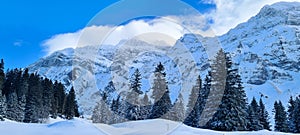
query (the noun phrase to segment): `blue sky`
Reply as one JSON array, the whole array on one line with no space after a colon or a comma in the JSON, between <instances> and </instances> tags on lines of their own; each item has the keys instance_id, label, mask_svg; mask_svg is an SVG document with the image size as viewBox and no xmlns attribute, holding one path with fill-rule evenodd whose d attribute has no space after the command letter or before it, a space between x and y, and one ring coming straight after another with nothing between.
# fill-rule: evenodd
<instances>
[{"instance_id":1,"label":"blue sky","mask_svg":"<svg viewBox=\"0 0 300 135\"><path fill-rule=\"evenodd\" d=\"M4 0L0 2L0 43L1 47L0 52L0 58L4 58L6 68L20 68L25 67L46 55L46 53L41 45L44 40L48 39L57 34L62 33L74 32L85 27L89 21L91 19L100 11L110 5L119 1L115 0L86 0L84 1L58 0ZM201 3L197 0L183 0L201 12L205 12L216 7L214 5Z\"/></svg>"}]
</instances>

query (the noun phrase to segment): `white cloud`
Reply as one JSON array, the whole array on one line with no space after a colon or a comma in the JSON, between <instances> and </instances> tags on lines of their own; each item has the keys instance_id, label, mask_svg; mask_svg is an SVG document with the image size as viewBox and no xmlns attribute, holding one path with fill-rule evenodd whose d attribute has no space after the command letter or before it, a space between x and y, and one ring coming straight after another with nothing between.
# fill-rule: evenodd
<instances>
[{"instance_id":1,"label":"white cloud","mask_svg":"<svg viewBox=\"0 0 300 135\"><path fill-rule=\"evenodd\" d=\"M216 9L209 13L208 13L204 15L214 20L214 22L211 26L214 31L217 35L221 35L226 33L227 32L232 28L236 27L239 24L245 22L253 16L257 14L263 6L273 4L277 2L284 1L291 2L296 0L201 0L201 2L208 3L212 3L216 4Z\"/></svg>"},{"instance_id":2,"label":"white cloud","mask_svg":"<svg viewBox=\"0 0 300 135\"><path fill-rule=\"evenodd\" d=\"M130 23L116 27L112 26L95 26L87 27L83 29L73 33L69 33L59 34L54 36L49 39L45 40L42 45L45 47L45 51L49 54L53 53L53 52L67 48L73 48L90 45L100 45L98 44L115 45L121 41L136 38L152 44L157 44L174 45L177 40L186 33L196 33L204 35L208 35L211 33L202 31L206 26L205 18L200 16L170 16L159 18L154 19L150 21L138 20L131 21Z\"/></svg>"}]
</instances>

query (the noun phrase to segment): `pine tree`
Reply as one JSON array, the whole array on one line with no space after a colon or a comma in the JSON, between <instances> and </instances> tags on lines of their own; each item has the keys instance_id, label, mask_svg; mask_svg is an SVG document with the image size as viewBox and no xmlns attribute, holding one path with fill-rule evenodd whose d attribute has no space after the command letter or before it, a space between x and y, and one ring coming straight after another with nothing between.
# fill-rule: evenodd
<instances>
[{"instance_id":1,"label":"pine tree","mask_svg":"<svg viewBox=\"0 0 300 135\"><path fill-rule=\"evenodd\" d=\"M5 77L4 68L4 63L3 59L1 59L0 68L0 119L3 120L4 120L3 118L6 114L6 109L7 105L6 102L6 98L2 91L4 86Z\"/></svg>"},{"instance_id":2,"label":"pine tree","mask_svg":"<svg viewBox=\"0 0 300 135\"><path fill-rule=\"evenodd\" d=\"M259 108L260 109L255 98L253 96L253 98L249 106L248 107L248 118L247 116L248 122L249 122L247 126L248 130L252 131L256 131L261 130L263 129L263 125L261 123L259 117L260 119L260 112Z\"/></svg>"},{"instance_id":3,"label":"pine tree","mask_svg":"<svg viewBox=\"0 0 300 135\"><path fill-rule=\"evenodd\" d=\"M260 97L259 106L259 120L262 125L263 125L263 129L265 129L271 131L269 119L269 115L266 109L265 110L265 106L261 98Z\"/></svg>"},{"instance_id":4,"label":"pine tree","mask_svg":"<svg viewBox=\"0 0 300 135\"><path fill-rule=\"evenodd\" d=\"M290 132L294 133L296 129L295 124L295 107L296 105L295 100L294 102L292 95L289 100L289 104L287 112L288 112L288 122L289 132Z\"/></svg>"},{"instance_id":5,"label":"pine tree","mask_svg":"<svg viewBox=\"0 0 300 135\"><path fill-rule=\"evenodd\" d=\"M210 123L208 123L217 111L221 102L222 97L223 97L225 85L226 76L227 72L225 55L223 51L224 50L219 50L214 59L212 60L210 68L210 89L209 98L207 98L206 104L202 114L201 116L203 116L200 122L201 124L199 125L205 128L211 128Z\"/></svg>"},{"instance_id":6,"label":"pine tree","mask_svg":"<svg viewBox=\"0 0 300 135\"><path fill-rule=\"evenodd\" d=\"M11 120L17 121L18 119L18 115L16 114L20 112L15 112L20 110L18 110L19 105L18 103L17 94L14 92L12 92L8 94L7 101L7 106L6 117Z\"/></svg>"},{"instance_id":7,"label":"pine tree","mask_svg":"<svg viewBox=\"0 0 300 135\"><path fill-rule=\"evenodd\" d=\"M206 122L209 121L209 117L206 116L208 115L206 111L204 111L205 107L207 108L206 103L207 105L207 100L210 92L211 86L211 74L210 70L206 76L205 81L203 85L203 87L200 92L199 99L199 108L200 118L199 127L205 127Z\"/></svg>"},{"instance_id":8,"label":"pine tree","mask_svg":"<svg viewBox=\"0 0 300 135\"><path fill-rule=\"evenodd\" d=\"M54 88L54 99L56 100L57 106L57 114L60 115L63 113L64 109L64 105L66 97L65 89L64 88L63 84L56 82L55 81Z\"/></svg>"},{"instance_id":9,"label":"pine tree","mask_svg":"<svg viewBox=\"0 0 300 135\"><path fill-rule=\"evenodd\" d=\"M188 115L184 121L184 125L185 124L189 126L195 127L199 127L200 115L200 106L199 97L200 91L202 87L202 81L200 76L198 76L196 83L197 84L193 87L189 97L189 101L187 106L187 110L186 114L188 114Z\"/></svg>"},{"instance_id":10,"label":"pine tree","mask_svg":"<svg viewBox=\"0 0 300 135\"><path fill-rule=\"evenodd\" d=\"M154 104L152 107L150 118L152 119L159 118L168 112L172 105L171 100L169 94L170 92L168 88L166 79L165 78L164 68L162 64L160 62L159 65L156 67L154 75L155 75L155 79L154 80L152 97L154 100Z\"/></svg>"},{"instance_id":11,"label":"pine tree","mask_svg":"<svg viewBox=\"0 0 300 135\"><path fill-rule=\"evenodd\" d=\"M17 116L18 116L16 121L23 122L23 121L25 117L25 112L26 100L26 96L24 95L20 97L18 103L17 110L15 112Z\"/></svg>"},{"instance_id":12,"label":"pine tree","mask_svg":"<svg viewBox=\"0 0 300 135\"><path fill-rule=\"evenodd\" d=\"M66 97L65 105L64 110L64 114L66 118L70 120L71 119L73 119L74 115L75 117L76 107L77 106L76 103L77 105L76 100L75 91L73 87L72 87L70 91L69 90L69 94Z\"/></svg>"},{"instance_id":13,"label":"pine tree","mask_svg":"<svg viewBox=\"0 0 300 135\"><path fill-rule=\"evenodd\" d=\"M281 102L280 100L279 102L275 101L274 105L275 117L275 131L283 132L287 132L288 130L287 118L287 114L284 107Z\"/></svg>"},{"instance_id":14,"label":"pine tree","mask_svg":"<svg viewBox=\"0 0 300 135\"><path fill-rule=\"evenodd\" d=\"M26 97L25 115L24 122L27 123L36 123L43 122L41 118L42 118L42 99L43 95L41 83L39 76L35 75L36 74L31 74L29 78L29 86L28 93Z\"/></svg>"},{"instance_id":15,"label":"pine tree","mask_svg":"<svg viewBox=\"0 0 300 135\"><path fill-rule=\"evenodd\" d=\"M174 104L172 108L168 111L166 115L168 116L164 116L165 118L173 121L182 122L184 120L185 116L185 111L183 97L181 93L179 93L179 95Z\"/></svg>"},{"instance_id":16,"label":"pine tree","mask_svg":"<svg viewBox=\"0 0 300 135\"><path fill-rule=\"evenodd\" d=\"M127 112L126 117L130 120L136 120L141 119L140 116L141 111L139 100L139 95L143 93L141 90L141 75L138 69L137 68L131 78L130 83L130 89L126 96L126 101L128 102L127 107L126 114Z\"/></svg>"},{"instance_id":17,"label":"pine tree","mask_svg":"<svg viewBox=\"0 0 300 135\"><path fill-rule=\"evenodd\" d=\"M42 99L43 97L42 104L42 114L41 114L43 121L46 121L50 115L51 108L51 104L53 97L54 90L53 89L53 85L52 81L46 78L47 79L42 80Z\"/></svg>"},{"instance_id":18,"label":"pine tree","mask_svg":"<svg viewBox=\"0 0 300 135\"><path fill-rule=\"evenodd\" d=\"M224 94L218 109L217 110L210 121L208 122L206 127L214 130L229 131L240 131L247 130L247 123L246 100L246 95L244 89L243 89L240 75L238 74L238 70L233 68L232 66L232 62L229 56L230 55L226 55L226 65L227 69L225 70L227 73L225 81L225 87ZM212 90L209 92L213 92L214 90L218 90L220 89L215 89L216 86L212 85ZM216 82L218 83L222 83L222 79ZM223 87L219 86L221 87L216 87L221 89ZM222 75L221 73L217 75ZM218 70L222 70L224 69L220 69ZM215 80L211 81L214 82ZM217 93L220 94L222 93ZM238 116L240 117L235 117Z\"/></svg>"},{"instance_id":19,"label":"pine tree","mask_svg":"<svg viewBox=\"0 0 300 135\"><path fill-rule=\"evenodd\" d=\"M111 120L112 113L106 103L107 101L107 97L105 93L104 93L102 97L103 98L99 100L96 105L93 111L92 118L92 122L94 123L98 123L111 124L112 118Z\"/></svg>"},{"instance_id":20,"label":"pine tree","mask_svg":"<svg viewBox=\"0 0 300 135\"><path fill-rule=\"evenodd\" d=\"M151 108L151 101L150 101L148 96L146 92L144 95L144 96L141 101L141 106L142 104L141 109L141 119L144 120L148 118L150 114Z\"/></svg>"},{"instance_id":21,"label":"pine tree","mask_svg":"<svg viewBox=\"0 0 300 135\"><path fill-rule=\"evenodd\" d=\"M300 133L300 101L299 97L296 97L295 102L294 117L295 129L294 133Z\"/></svg>"}]
</instances>

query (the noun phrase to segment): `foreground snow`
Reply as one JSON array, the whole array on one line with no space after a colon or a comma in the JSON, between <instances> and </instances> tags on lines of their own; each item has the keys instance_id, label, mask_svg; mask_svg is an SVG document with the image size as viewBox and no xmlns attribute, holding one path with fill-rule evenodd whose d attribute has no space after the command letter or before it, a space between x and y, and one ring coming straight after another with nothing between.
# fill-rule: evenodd
<instances>
[{"instance_id":1,"label":"foreground snow","mask_svg":"<svg viewBox=\"0 0 300 135\"><path fill-rule=\"evenodd\" d=\"M117 135L136 135L141 134L146 135L161 134L184 135L188 134L189 135L197 135L201 134L210 135L225 135L223 134L232 135L238 135L242 134L253 135L280 135L284 133L271 132L269 131L245 132L222 132L214 131L203 129L198 129L189 127L179 123L166 120L156 119L158 120L149 120L129 122L118 124L113 125L97 124L92 124L85 120L79 119L69 121L61 120L52 120L47 124L31 124L19 123L7 120L3 122L0 122L0 128L1 134L6 135L41 135L39 134L46 135L104 135L108 134Z\"/></svg>"}]
</instances>

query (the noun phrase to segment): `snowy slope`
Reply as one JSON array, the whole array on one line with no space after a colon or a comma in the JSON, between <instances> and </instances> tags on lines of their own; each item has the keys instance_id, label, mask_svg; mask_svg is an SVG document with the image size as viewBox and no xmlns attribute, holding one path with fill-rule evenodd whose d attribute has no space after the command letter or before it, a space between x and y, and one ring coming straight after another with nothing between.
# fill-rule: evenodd
<instances>
[{"instance_id":1,"label":"snowy slope","mask_svg":"<svg viewBox=\"0 0 300 135\"><path fill-rule=\"evenodd\" d=\"M48 124L31 124L19 123L6 120L0 122L0 127L1 135L142 135L152 135L156 134L162 135L166 134L177 135L200 135L198 134L205 135L239 135L243 134L252 135L281 135L284 133L273 132L262 130L264 131L248 132L222 132L214 131L203 129L192 128L179 123L174 122L160 119L154 120L150 120L138 121L122 123L114 125L96 124L92 124L85 120L79 119L74 119L76 120L66 121L62 120Z\"/></svg>"},{"instance_id":2,"label":"snowy slope","mask_svg":"<svg viewBox=\"0 0 300 135\"><path fill-rule=\"evenodd\" d=\"M249 99L263 97L269 112L271 112L275 100L282 100L285 105L290 96L295 96L300 94L300 87L297 86L300 82L300 54L298 50L300 49L300 3L296 2L292 3L282 2L266 6L255 16L231 30L227 33L217 38L207 38L191 34L184 35L173 47L159 46L154 46L144 42L135 40L126 41L127 45L121 44L115 46L89 47L75 49L67 49L53 53L53 54L34 63L28 67L31 72L36 72L41 75L55 80L59 80L64 83L69 89L73 80L76 88L76 92L81 108L86 114L90 114L96 99L99 97L98 91L103 89L111 79L117 80L117 87L124 91L129 86L126 86L129 74L135 68L139 68L143 76L143 90L151 92L150 87L153 68L159 61L165 65L167 70L167 79L171 90L171 94L173 101L177 96L180 88L187 102L189 92L195 80L196 75L200 74L204 78L209 65L207 60L208 56L213 54L219 42L224 50L232 54L232 58L240 72ZM89 54L97 54L99 54L95 56Z\"/></svg>"}]
</instances>

